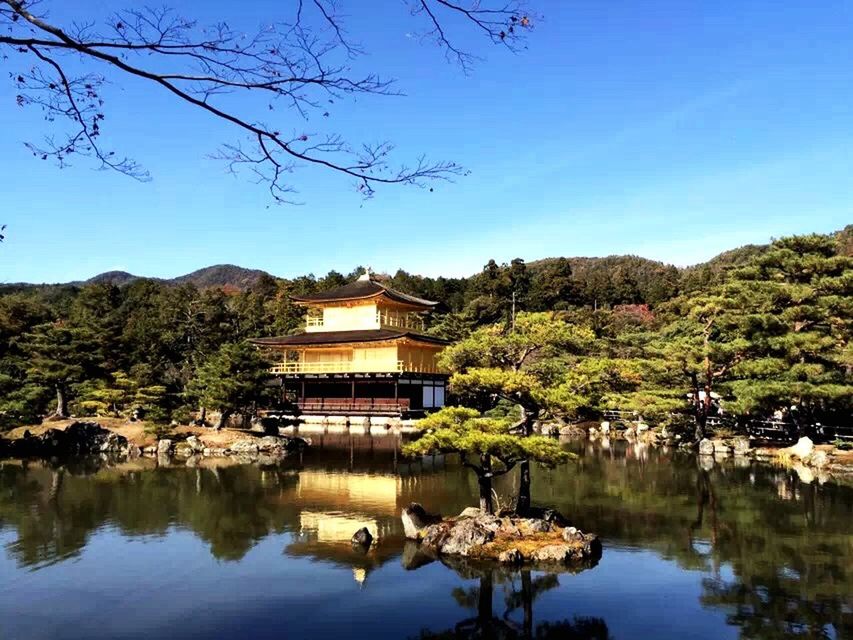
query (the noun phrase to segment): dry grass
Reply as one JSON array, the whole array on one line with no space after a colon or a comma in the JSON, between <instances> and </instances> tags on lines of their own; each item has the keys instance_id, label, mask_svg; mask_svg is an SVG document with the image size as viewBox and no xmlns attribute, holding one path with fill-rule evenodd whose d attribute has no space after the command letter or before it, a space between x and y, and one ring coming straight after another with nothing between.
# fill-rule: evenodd
<instances>
[{"instance_id":1,"label":"dry grass","mask_svg":"<svg viewBox=\"0 0 853 640\"><path fill-rule=\"evenodd\" d=\"M546 546L570 544L563 539L560 531L540 532L541 533L524 532L523 537L505 536L498 535L493 540L478 548L473 556L483 558L495 558L505 551L516 549L526 558L532 557L538 550Z\"/></svg>"}]
</instances>

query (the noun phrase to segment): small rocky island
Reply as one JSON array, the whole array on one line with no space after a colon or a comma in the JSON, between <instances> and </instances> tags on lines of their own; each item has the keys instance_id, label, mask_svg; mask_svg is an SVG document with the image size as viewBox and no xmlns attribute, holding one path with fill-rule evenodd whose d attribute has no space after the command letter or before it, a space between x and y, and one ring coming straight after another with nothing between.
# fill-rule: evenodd
<instances>
[{"instance_id":1,"label":"small rocky island","mask_svg":"<svg viewBox=\"0 0 853 640\"><path fill-rule=\"evenodd\" d=\"M459 556L480 560L488 560L516 566L525 564L570 566L597 562L602 554L602 545L597 535L583 532L569 524L563 516L553 510L544 510L526 517L511 513L489 514L475 508L468 508L456 517L449 518L428 514L420 504L413 503L401 511L405 537L419 542L421 551L430 556Z\"/></svg>"}]
</instances>

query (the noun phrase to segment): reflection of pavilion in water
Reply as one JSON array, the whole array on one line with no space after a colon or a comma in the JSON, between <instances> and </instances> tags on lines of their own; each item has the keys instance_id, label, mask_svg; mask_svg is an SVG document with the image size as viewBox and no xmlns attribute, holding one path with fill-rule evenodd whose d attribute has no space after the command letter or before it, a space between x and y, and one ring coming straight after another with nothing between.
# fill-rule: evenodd
<instances>
[{"instance_id":1,"label":"reflection of pavilion in water","mask_svg":"<svg viewBox=\"0 0 853 640\"><path fill-rule=\"evenodd\" d=\"M399 436L376 437L354 436L346 434L326 434L321 438L312 438L313 453L322 452L322 459L327 464L336 457L347 466L342 469L337 463L321 469L308 464L299 471L295 484L282 491L277 500L300 506L298 537L284 551L289 555L310 557L352 567L355 580L362 584L370 571L398 555L403 542L400 514L403 507L414 501L423 501L427 495L431 504L465 503L465 498L454 499L453 492L443 476L429 472L445 469L445 461L443 455L413 462L399 458ZM365 527L375 539L369 550L354 548L350 542L354 532ZM373 457L362 455L368 451L375 453Z\"/></svg>"}]
</instances>

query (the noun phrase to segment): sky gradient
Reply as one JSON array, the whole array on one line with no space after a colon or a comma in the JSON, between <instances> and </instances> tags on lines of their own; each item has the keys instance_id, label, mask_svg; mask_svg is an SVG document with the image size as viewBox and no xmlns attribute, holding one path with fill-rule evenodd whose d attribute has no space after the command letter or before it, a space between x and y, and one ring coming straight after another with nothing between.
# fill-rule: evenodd
<instances>
[{"instance_id":1,"label":"sky gradient","mask_svg":"<svg viewBox=\"0 0 853 640\"><path fill-rule=\"evenodd\" d=\"M39 112L15 108L15 88L6 78L18 61L1 60L0 224L7 223L7 240L0 248L0 282L50 282L74 280L117 269L148 276L171 277L216 263L233 263L286 277L370 264L377 271L405 270L426 275L469 275L489 260L631 253L682 265L700 262L726 249L793 233L833 231L853 221L853 3L798 0L708 3L672 1L530 1L541 16L524 52L515 55L476 44L471 30L460 31L460 41L489 56L467 77L446 61L439 49L412 36L424 25L395 3L373 0L347 5L349 31L369 53L355 64L396 79L405 97L368 97L334 109L329 122L351 141L393 140L401 159L427 156L459 162L472 172L451 184L434 184L434 191L402 186L381 188L373 200L363 202L349 180L313 169L298 170L292 177L304 206L272 206L264 188L226 174L223 165L208 158L220 143L237 140L238 133L147 85L135 82L107 87L104 134L113 147L139 160L153 175L152 183L138 183L120 175L94 171L82 161L61 171L30 156L21 141L38 137L43 124ZM208 23L223 19L249 28L279 17L283 2L255 2L239 17L229 1L181 1L181 12ZM86 18L100 18L131 2L94 1L85 3ZM281 109L281 126L310 131L318 126ZM55 8L51 17L60 24L73 17Z\"/></svg>"}]
</instances>

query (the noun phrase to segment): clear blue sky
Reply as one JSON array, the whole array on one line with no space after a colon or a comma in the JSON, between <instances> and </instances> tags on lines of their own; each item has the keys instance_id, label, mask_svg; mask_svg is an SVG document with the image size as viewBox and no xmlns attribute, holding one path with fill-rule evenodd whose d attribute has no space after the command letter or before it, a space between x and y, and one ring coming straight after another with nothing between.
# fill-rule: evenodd
<instances>
[{"instance_id":1,"label":"clear blue sky","mask_svg":"<svg viewBox=\"0 0 853 640\"><path fill-rule=\"evenodd\" d=\"M832 231L853 220L853 3L809 0L715 2L667 1L530 0L542 17L530 39L528 50L515 56L493 47L469 78L445 61L439 49L410 37L419 27L399 1L349 1L349 30L370 53L358 65L397 79L406 97L362 99L349 109L337 105L329 123L352 140L393 140L402 158L419 155L462 162L472 174L430 191L407 187L382 188L373 201L363 202L346 179L307 168L293 175L303 207L270 207L265 189L225 174L223 165L207 158L220 141L234 141L236 132L136 81L107 88L105 135L115 148L129 153L151 170L154 180L146 185L80 164L62 171L31 157L20 142L39 133L41 115L14 107L15 88L4 78L11 62L0 60L0 93L1 223L7 223L8 240L0 248L0 281L67 281L118 268L142 275L167 277L227 261L285 276L370 265L376 270L404 269L427 275L463 275L477 271L489 259L630 253L683 265L698 262L728 248L792 233ZM182 0L182 12L208 23L220 19L248 27L281 17L283 0L246 3L248 14L237 15L234 2ZM133 4L94 0L74 5L92 19L107 15L111 7ZM280 126L318 131L327 122L303 124L282 109ZM53 18L61 23L71 16L53 7ZM460 42L473 42L469 29Z\"/></svg>"}]
</instances>

